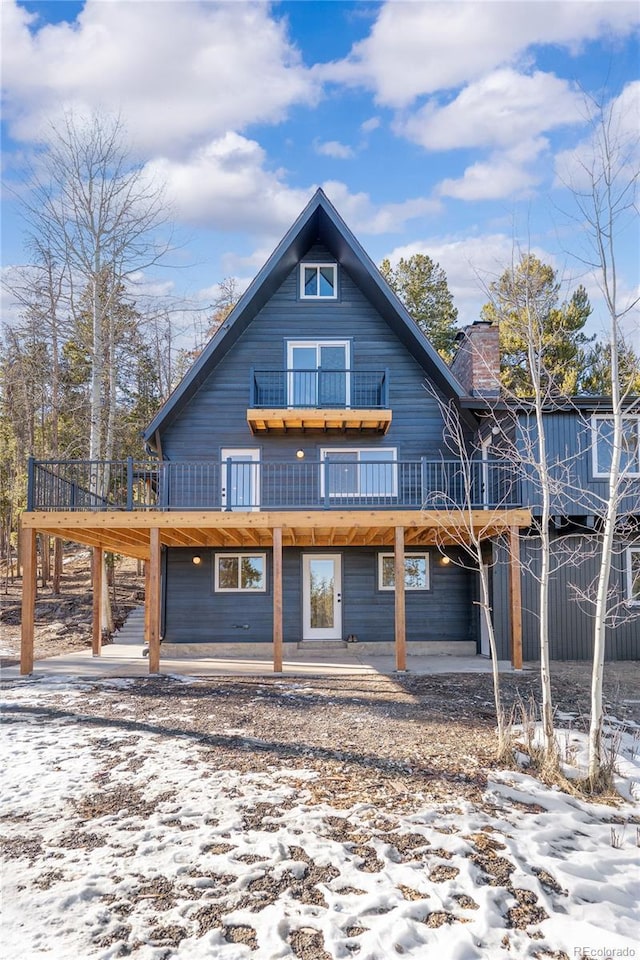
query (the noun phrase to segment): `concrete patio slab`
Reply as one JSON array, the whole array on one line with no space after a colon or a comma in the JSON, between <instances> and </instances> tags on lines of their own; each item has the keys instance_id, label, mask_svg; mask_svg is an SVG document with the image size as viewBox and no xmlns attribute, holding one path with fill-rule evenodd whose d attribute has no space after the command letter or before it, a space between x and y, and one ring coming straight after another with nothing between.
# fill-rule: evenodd
<instances>
[{"instance_id":1,"label":"concrete patio slab","mask_svg":"<svg viewBox=\"0 0 640 960\"><path fill-rule=\"evenodd\" d=\"M89 649L36 661L32 678L72 676L90 679L121 677L143 677L149 675L148 662L139 646L115 643L104 645L101 657L94 657ZM312 677L362 675L391 675L396 671L393 657L339 651L301 652L286 657L281 675L295 677ZM274 676L273 663L268 657L256 656L252 657L234 657L179 659L161 658L160 674L200 678L220 676ZM490 673L491 661L484 657L434 656L408 656L408 674L427 675L450 673ZM4 680L20 679L19 665L1 668L0 677ZM513 668L508 661L499 661L500 672L512 672Z\"/></svg>"}]
</instances>

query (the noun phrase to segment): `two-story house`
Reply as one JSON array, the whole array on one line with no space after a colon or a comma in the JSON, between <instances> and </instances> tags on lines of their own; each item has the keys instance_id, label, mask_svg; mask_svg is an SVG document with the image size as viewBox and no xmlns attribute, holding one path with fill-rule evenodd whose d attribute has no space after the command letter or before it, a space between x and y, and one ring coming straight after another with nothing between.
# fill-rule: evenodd
<instances>
[{"instance_id":1,"label":"two-story house","mask_svg":"<svg viewBox=\"0 0 640 960\"><path fill-rule=\"evenodd\" d=\"M499 655L521 666L524 634L525 658L535 660L535 487L512 454L506 460L499 436L526 437L528 410L500 411L496 396L497 330L481 322L464 330L454 364L449 368L423 335L323 192L317 192L144 434L153 459L144 463L30 463L28 509L23 520L26 547L22 672L32 671L36 531L58 535L93 546L97 563L106 549L147 560L146 626L151 672L159 670L160 651L190 656L223 654L227 648L273 651L274 668L280 671L286 650L300 646L343 644L356 638L363 649L395 651L397 669L405 670L410 653L487 654L478 603L478 575L463 544L472 528L485 542ZM554 610L574 626L559 634L554 656L589 656L588 612L570 599L560 576L553 596ZM640 544L637 535L626 540L619 572L631 614L640 599ZM568 532L589 540L597 512L562 503L553 514L558 539ZM638 656L640 618L625 623L611 655ZM455 452L444 433L443 408L453 408L469 448ZM555 434L574 438L574 406ZM606 467L596 444L596 472L587 479L599 483ZM596 428L606 440L606 419L594 412ZM99 652L99 623L95 615L94 650ZM93 585L98 605L101 586L97 576Z\"/></svg>"}]
</instances>

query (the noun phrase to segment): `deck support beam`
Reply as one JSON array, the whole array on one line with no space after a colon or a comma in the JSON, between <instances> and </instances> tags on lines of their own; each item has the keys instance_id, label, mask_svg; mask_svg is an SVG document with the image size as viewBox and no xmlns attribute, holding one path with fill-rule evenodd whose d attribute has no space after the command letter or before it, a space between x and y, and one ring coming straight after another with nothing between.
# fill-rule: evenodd
<instances>
[{"instance_id":1,"label":"deck support beam","mask_svg":"<svg viewBox=\"0 0 640 960\"><path fill-rule=\"evenodd\" d=\"M522 634L521 566L520 559L520 540L518 527L512 526L509 530L509 541L510 575L509 579L510 617L511 633L510 640L511 662L514 669L521 670L523 665Z\"/></svg>"},{"instance_id":2,"label":"deck support beam","mask_svg":"<svg viewBox=\"0 0 640 960\"><path fill-rule=\"evenodd\" d=\"M283 561L282 538L282 528L276 526L273 530L273 664L275 673L282 673L283 667Z\"/></svg>"},{"instance_id":3,"label":"deck support beam","mask_svg":"<svg viewBox=\"0 0 640 960\"><path fill-rule=\"evenodd\" d=\"M149 587L148 595L144 602L149 605L148 618L148 644L149 674L158 674L160 670L160 621L161 599L161 548L160 529L153 526L150 531Z\"/></svg>"},{"instance_id":4,"label":"deck support beam","mask_svg":"<svg viewBox=\"0 0 640 960\"><path fill-rule=\"evenodd\" d=\"M23 528L21 532L22 576L21 644L20 669L21 675L29 675L33 673L34 656L34 632L35 604L37 589L37 534L35 529Z\"/></svg>"},{"instance_id":5,"label":"deck support beam","mask_svg":"<svg viewBox=\"0 0 640 960\"><path fill-rule=\"evenodd\" d=\"M406 648L406 620L405 597L405 558L404 527L399 526L395 528L395 648L396 670L403 673L407 669Z\"/></svg>"},{"instance_id":6,"label":"deck support beam","mask_svg":"<svg viewBox=\"0 0 640 960\"><path fill-rule=\"evenodd\" d=\"M92 657L98 657L101 655L102 645L102 608L103 576L103 566L104 556L102 548L95 546L92 552L92 592L93 596L92 639Z\"/></svg>"}]
</instances>

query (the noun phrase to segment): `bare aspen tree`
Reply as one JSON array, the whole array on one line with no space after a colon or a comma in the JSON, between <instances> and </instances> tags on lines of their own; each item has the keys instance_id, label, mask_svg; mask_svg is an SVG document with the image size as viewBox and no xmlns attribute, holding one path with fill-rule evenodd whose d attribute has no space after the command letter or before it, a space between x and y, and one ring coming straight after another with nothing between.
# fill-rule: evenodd
<instances>
[{"instance_id":1,"label":"bare aspen tree","mask_svg":"<svg viewBox=\"0 0 640 960\"><path fill-rule=\"evenodd\" d=\"M601 548L594 614L588 778L592 788L597 788L602 776L603 679L606 648L606 634L612 564L620 507L628 472L629 438L625 426L625 418L634 408L630 395L635 377L621 377L621 357L625 349L624 322L638 305L637 295L621 298L618 270L621 243L627 230L638 230L638 193L640 136L638 132L639 108L630 88L617 100L607 104L593 100L587 102L590 120L590 138L570 157L569 168L563 177L575 204L575 220L581 225L585 248L572 254L593 273L598 282L606 309L611 370L611 413L612 429L607 497L601 513Z\"/></svg>"},{"instance_id":2,"label":"bare aspen tree","mask_svg":"<svg viewBox=\"0 0 640 960\"><path fill-rule=\"evenodd\" d=\"M539 516L536 526L540 541L538 583L538 610L541 694L541 715L544 753L547 761L553 764L557 757L557 745L555 740L550 665L550 579L552 572L552 554L550 530L552 497L557 483L558 464L549 461L546 431L546 411L557 402L556 385L547 367L546 357L549 346L546 318L555 307L557 291L540 273L538 261L525 253L500 279L489 286L490 303L483 314L498 323L507 319L524 345L523 360L529 384L527 397L511 395L503 385L502 392L513 408L514 428L510 460L519 466L523 480L533 486L539 499Z\"/></svg>"},{"instance_id":3,"label":"bare aspen tree","mask_svg":"<svg viewBox=\"0 0 640 960\"><path fill-rule=\"evenodd\" d=\"M84 119L67 112L58 128L52 129L44 145L37 172L33 172L30 195L23 202L23 211L33 243L45 237L52 257L66 269L68 302L71 314L77 317L82 306L90 303L91 325L88 452L90 461L111 460L113 436L114 371L104 365L113 363L113 302L130 276L157 263L168 248L167 242L158 242L159 231L167 219L162 190L147 180L142 166L133 162L127 151L124 131L120 120L97 113ZM109 482L109 470L94 470L91 483L92 491L98 498L106 496ZM110 611L107 601L103 613L103 628L109 627Z\"/></svg>"},{"instance_id":4,"label":"bare aspen tree","mask_svg":"<svg viewBox=\"0 0 640 960\"><path fill-rule=\"evenodd\" d=\"M496 535L495 514L510 505L517 479L516 469L504 475L497 491L497 502L486 511L486 519L479 525L477 521L478 507L484 506L489 495L487 477L488 465L478 458L481 448L474 440L470 439L454 403L444 401L436 391L429 390L439 405L444 424L445 443L455 458L455 470L448 474L444 468L442 482L434 484L434 490L422 507L428 507L433 503L455 515L455 521L447 530L445 539L436 528L436 544L442 550L453 540L463 558L460 564L479 573L479 608L488 637L492 663L492 674L497 736L496 757L503 760L510 756L512 749L509 734L509 727L502 704L498 652L495 634L488 573L485 561L485 544Z\"/></svg>"}]
</instances>

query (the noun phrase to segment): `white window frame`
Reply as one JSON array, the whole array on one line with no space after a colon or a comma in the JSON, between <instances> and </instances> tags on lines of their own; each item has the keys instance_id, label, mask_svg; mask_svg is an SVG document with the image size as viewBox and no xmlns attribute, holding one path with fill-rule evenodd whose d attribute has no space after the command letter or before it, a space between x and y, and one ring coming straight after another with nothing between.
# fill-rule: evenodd
<instances>
[{"instance_id":1,"label":"white window frame","mask_svg":"<svg viewBox=\"0 0 640 960\"><path fill-rule=\"evenodd\" d=\"M316 348L316 371L320 370L320 348L328 346L333 347L345 347L345 408L350 409L349 401L351 394L351 341L347 339L325 339L311 338L309 339L286 340L287 352L287 367L288 371L287 396L289 408L295 409L293 404L295 377L295 371L293 365L293 352L295 348ZM317 401L317 390L316 392L316 403Z\"/></svg>"},{"instance_id":2,"label":"white window frame","mask_svg":"<svg viewBox=\"0 0 640 960\"><path fill-rule=\"evenodd\" d=\"M299 282L300 298L305 300L324 301L336 300L338 297L338 276L337 263L333 262L326 262L322 263L314 262L301 262L299 266ZM318 293L311 295L306 293L304 279L305 273L305 269L315 269L317 277L321 268L324 269L330 268L333 272L334 279L333 288L333 294L329 296ZM319 284L317 281L315 289L319 290Z\"/></svg>"},{"instance_id":3,"label":"white window frame","mask_svg":"<svg viewBox=\"0 0 640 960\"><path fill-rule=\"evenodd\" d=\"M321 448L320 453L321 465L320 492L323 499L325 495L325 470L324 465L328 454L336 453L343 454L351 454L353 460L360 462L359 454L362 452L383 453L392 453L392 457L388 464L392 467L392 491L383 493L364 493L357 491L330 493L329 496L334 499L359 497L364 498L386 497L393 498L398 496L398 480L397 447L363 447L354 448L348 447L339 447Z\"/></svg>"},{"instance_id":4,"label":"white window frame","mask_svg":"<svg viewBox=\"0 0 640 960\"><path fill-rule=\"evenodd\" d=\"M601 478L605 479L609 477L609 472L600 470L598 459L598 444L600 437L598 425L601 422L613 422L613 418L612 414L593 414L591 418L592 458L592 474L594 478ZM636 430L638 437L638 463L635 469L626 468L623 470L624 476L640 477L640 415L623 415L623 422L631 422L635 423Z\"/></svg>"},{"instance_id":5,"label":"white window frame","mask_svg":"<svg viewBox=\"0 0 640 960\"><path fill-rule=\"evenodd\" d=\"M215 553L214 558L214 588L215 592L224 593L266 593L267 567L266 553L253 551L240 551L238 552L231 552ZM263 575L262 586L258 587L243 587L240 585L241 569L241 560L246 557L259 558L263 561ZM238 559L238 587L221 587L219 581L219 559Z\"/></svg>"},{"instance_id":6,"label":"white window frame","mask_svg":"<svg viewBox=\"0 0 640 960\"><path fill-rule=\"evenodd\" d=\"M418 587L407 585L405 576L405 590L415 592L426 592L431 589L430 582L430 555L428 551L413 551L405 553L405 564L410 559L414 557L425 558L425 585ZM383 579L383 565L385 559L393 559L395 563L395 554L387 552L380 552L378 555L378 590L388 592L395 592L395 582L393 586L385 585Z\"/></svg>"},{"instance_id":7,"label":"white window frame","mask_svg":"<svg viewBox=\"0 0 640 960\"><path fill-rule=\"evenodd\" d=\"M636 606L640 607L640 596L634 599L632 592L633 588L632 565L632 559L633 555L638 555L640 558L640 545L638 546L631 546L627 548L627 567L626 571L627 583L627 588L626 592L628 605L636 607Z\"/></svg>"}]
</instances>

